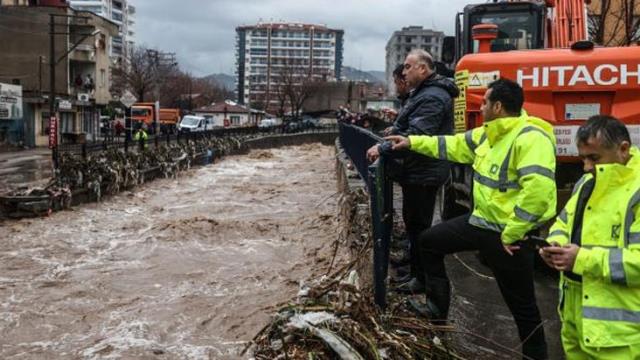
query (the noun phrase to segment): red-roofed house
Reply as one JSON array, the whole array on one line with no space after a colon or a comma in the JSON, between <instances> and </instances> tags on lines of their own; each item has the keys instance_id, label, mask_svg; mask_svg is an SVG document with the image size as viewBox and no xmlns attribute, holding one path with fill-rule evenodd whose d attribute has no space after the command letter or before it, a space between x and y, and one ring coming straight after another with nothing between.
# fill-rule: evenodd
<instances>
[{"instance_id":1,"label":"red-roofed house","mask_svg":"<svg viewBox=\"0 0 640 360\"><path fill-rule=\"evenodd\" d=\"M246 107L230 102L222 102L199 108L194 110L195 115L207 118L212 118L215 126L256 126L265 116L264 112L246 108ZM225 120L227 120L227 124L225 124Z\"/></svg>"}]
</instances>

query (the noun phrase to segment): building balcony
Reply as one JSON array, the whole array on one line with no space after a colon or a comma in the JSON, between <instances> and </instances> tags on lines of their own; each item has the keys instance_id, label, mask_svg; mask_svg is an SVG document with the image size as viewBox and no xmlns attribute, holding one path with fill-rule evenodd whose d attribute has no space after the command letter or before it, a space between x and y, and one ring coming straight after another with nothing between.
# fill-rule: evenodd
<instances>
[{"instance_id":1,"label":"building balcony","mask_svg":"<svg viewBox=\"0 0 640 360\"><path fill-rule=\"evenodd\" d=\"M95 63L96 59L95 58L96 49L94 45L88 44L79 44L69 55L69 60L74 61L84 62ZM72 44L68 45L72 47Z\"/></svg>"}]
</instances>

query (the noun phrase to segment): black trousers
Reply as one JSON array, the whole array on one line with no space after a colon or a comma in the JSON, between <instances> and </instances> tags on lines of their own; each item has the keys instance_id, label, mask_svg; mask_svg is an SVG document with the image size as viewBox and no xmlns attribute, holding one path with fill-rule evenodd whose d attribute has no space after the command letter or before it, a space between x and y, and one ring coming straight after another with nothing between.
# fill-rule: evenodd
<instances>
[{"instance_id":1,"label":"black trousers","mask_svg":"<svg viewBox=\"0 0 640 360\"><path fill-rule=\"evenodd\" d=\"M419 184L401 184L403 198L402 211L407 237L410 243L410 267L412 276L422 280L424 272L420 265L420 258L418 240L421 233L432 226L434 212L436 195L439 187Z\"/></svg>"},{"instance_id":2,"label":"black trousers","mask_svg":"<svg viewBox=\"0 0 640 360\"><path fill-rule=\"evenodd\" d=\"M445 255L465 251L479 250L493 272L503 298L513 316L517 326L520 339L523 343L523 354L536 359L546 357L546 345L540 314L536 302L533 278L533 272L534 252L529 250L517 250L512 257L504 251L499 233L473 226L468 223L469 213L436 225L422 233L419 240L422 264L427 279L443 279L448 281L444 260Z\"/></svg>"}]
</instances>

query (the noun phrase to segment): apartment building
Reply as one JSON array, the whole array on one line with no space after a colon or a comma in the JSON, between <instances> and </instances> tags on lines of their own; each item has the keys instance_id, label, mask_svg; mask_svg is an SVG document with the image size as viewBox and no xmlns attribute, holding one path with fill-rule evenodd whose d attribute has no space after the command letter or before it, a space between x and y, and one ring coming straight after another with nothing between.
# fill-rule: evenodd
<instances>
[{"instance_id":1,"label":"apartment building","mask_svg":"<svg viewBox=\"0 0 640 360\"><path fill-rule=\"evenodd\" d=\"M111 39L109 46L109 53L112 58L116 59L126 57L130 49L132 49L135 43L135 22L136 8L127 0L69 0L69 5L76 10L84 11L88 11L108 19L119 25L119 33Z\"/></svg>"},{"instance_id":2,"label":"apartment building","mask_svg":"<svg viewBox=\"0 0 640 360\"><path fill-rule=\"evenodd\" d=\"M4 45L0 55L0 83L22 86L23 115L18 124L12 124L21 128L23 136L22 142L28 146L42 146L48 144L49 118L54 115L58 120L58 139L66 140L81 138L94 138L99 136L99 123L100 109L108 104L111 99L110 90L110 59L106 47L112 37L118 35L118 25L91 12L76 11L64 5L29 5L21 6L0 6L0 22L5 30L0 32L0 43ZM54 35L56 85L55 102L56 114L49 114L49 105L51 100L49 71L51 38L48 33L52 13L59 35Z\"/></svg>"},{"instance_id":3,"label":"apartment building","mask_svg":"<svg viewBox=\"0 0 640 360\"><path fill-rule=\"evenodd\" d=\"M421 26L407 26L398 31L395 31L387 43L386 48L386 62L385 75L388 86L389 92L392 95L395 91L392 74L397 65L402 64L407 54L414 49L423 49L429 52L437 62L441 59L442 47L444 37L444 33L440 31L436 31L429 29L425 29Z\"/></svg>"},{"instance_id":4,"label":"apartment building","mask_svg":"<svg viewBox=\"0 0 640 360\"><path fill-rule=\"evenodd\" d=\"M260 23L250 26L241 26L236 28L237 99L239 103L266 108L273 108L274 103L278 102L276 93L286 73L297 72L300 78L307 76L321 80L331 81L340 80L343 57L343 30L329 28L323 25L294 23Z\"/></svg>"}]
</instances>

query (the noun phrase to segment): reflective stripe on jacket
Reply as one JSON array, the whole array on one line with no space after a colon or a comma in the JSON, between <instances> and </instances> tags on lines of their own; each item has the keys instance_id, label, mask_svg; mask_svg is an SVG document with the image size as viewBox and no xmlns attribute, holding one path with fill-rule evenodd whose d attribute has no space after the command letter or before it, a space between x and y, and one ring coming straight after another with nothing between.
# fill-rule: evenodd
<instances>
[{"instance_id":1,"label":"reflective stripe on jacket","mask_svg":"<svg viewBox=\"0 0 640 360\"><path fill-rule=\"evenodd\" d=\"M572 272L582 276L582 341L586 346L607 347L640 344L640 205L640 151L635 147L631 147L632 156L627 165L615 164L597 165L594 187L585 207L581 231L580 248ZM584 184L595 177L587 173L577 182L572 196L558 216L550 231L548 242L555 241L563 245L570 243L574 224L577 201ZM565 280L564 275L561 279L561 286Z\"/></svg>"},{"instance_id":2,"label":"reflective stripe on jacket","mask_svg":"<svg viewBox=\"0 0 640 360\"><path fill-rule=\"evenodd\" d=\"M488 122L482 126L454 136L410 136L411 150L430 156L459 163L472 164L474 172L474 183L473 190L474 208L469 221L471 225L499 232L503 243L510 244L523 238L526 233L542 224L555 215L556 201L555 164L555 139L552 126L539 118L529 117L523 109L522 116L496 119Z\"/></svg>"}]
</instances>

